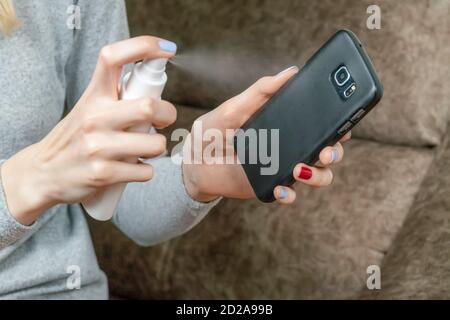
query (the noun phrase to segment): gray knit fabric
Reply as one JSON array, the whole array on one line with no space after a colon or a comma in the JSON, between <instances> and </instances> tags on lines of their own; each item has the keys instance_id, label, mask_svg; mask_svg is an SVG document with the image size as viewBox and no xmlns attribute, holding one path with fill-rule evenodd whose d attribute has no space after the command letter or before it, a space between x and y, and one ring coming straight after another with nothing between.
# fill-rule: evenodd
<instances>
[{"instance_id":1,"label":"gray knit fabric","mask_svg":"<svg viewBox=\"0 0 450 320\"><path fill-rule=\"evenodd\" d=\"M81 29L75 30L69 28L72 0L44 1L14 0L21 25L10 38L0 35L0 112L0 159L7 159L22 149L42 139L60 120L64 113L65 101L69 107L73 107L90 80L100 49L103 45L129 37L124 1L86 0L75 1L81 11ZM12 217L8 209L4 192L0 186L0 298L48 299L104 299L108 297L107 279L98 266L84 214L79 205L58 205L49 210L30 227L23 226ZM151 161L155 168L155 179L145 184L130 184L125 192L113 223L139 245L153 245L186 232L198 223L216 203L202 204L191 199L185 191L180 167L166 157ZM81 286L77 290L79 278Z\"/></svg>"}]
</instances>

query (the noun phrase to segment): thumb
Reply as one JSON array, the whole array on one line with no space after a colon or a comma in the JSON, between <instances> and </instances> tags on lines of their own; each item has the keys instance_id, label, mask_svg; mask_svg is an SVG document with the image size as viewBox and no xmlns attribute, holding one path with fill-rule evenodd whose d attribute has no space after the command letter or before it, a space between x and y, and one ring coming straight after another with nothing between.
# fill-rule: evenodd
<instances>
[{"instance_id":1,"label":"thumb","mask_svg":"<svg viewBox=\"0 0 450 320\"><path fill-rule=\"evenodd\" d=\"M174 56L176 52L176 44L172 42L158 38L149 36L140 36L111 44L102 48L100 52L96 68L90 84L91 89L98 91L102 91L107 94L117 93L118 84L123 66L127 64L142 60L160 58L170 58Z\"/></svg>"},{"instance_id":2,"label":"thumb","mask_svg":"<svg viewBox=\"0 0 450 320\"><path fill-rule=\"evenodd\" d=\"M245 91L239 95L229 100L222 105L222 108L226 110L226 114L230 115L238 121L237 125L239 126L244 123L254 114L277 92L295 75L299 72L299 67L294 66L285 70L274 76L264 77L259 80Z\"/></svg>"}]
</instances>

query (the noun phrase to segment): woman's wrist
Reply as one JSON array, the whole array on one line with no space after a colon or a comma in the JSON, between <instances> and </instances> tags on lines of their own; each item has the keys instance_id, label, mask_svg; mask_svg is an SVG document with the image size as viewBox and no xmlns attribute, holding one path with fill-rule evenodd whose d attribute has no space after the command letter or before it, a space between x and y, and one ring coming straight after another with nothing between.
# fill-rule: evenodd
<instances>
[{"instance_id":1,"label":"woman's wrist","mask_svg":"<svg viewBox=\"0 0 450 320\"><path fill-rule=\"evenodd\" d=\"M201 187L202 183L200 182L200 178L193 167L194 165L187 165L183 163L182 165L183 181L187 192L190 197L198 202L207 203L217 200L220 196L210 194L206 192Z\"/></svg>"},{"instance_id":2,"label":"woman's wrist","mask_svg":"<svg viewBox=\"0 0 450 320\"><path fill-rule=\"evenodd\" d=\"M28 226L32 225L43 213L56 204L52 201L48 191L49 184L45 182L45 174L28 161L33 158L31 152L32 146L15 155L8 160L4 162L0 169L0 178L6 199L6 204L10 213L17 221L23 225Z\"/></svg>"}]
</instances>

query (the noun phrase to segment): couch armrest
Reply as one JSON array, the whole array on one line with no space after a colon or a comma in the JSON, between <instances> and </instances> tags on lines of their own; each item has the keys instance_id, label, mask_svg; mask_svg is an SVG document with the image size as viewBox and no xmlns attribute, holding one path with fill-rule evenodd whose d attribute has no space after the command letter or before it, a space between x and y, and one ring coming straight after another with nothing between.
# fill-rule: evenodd
<instances>
[{"instance_id":1,"label":"couch armrest","mask_svg":"<svg viewBox=\"0 0 450 320\"><path fill-rule=\"evenodd\" d=\"M432 166L417 195L416 199L402 228L393 243L381 266L381 290L375 291L364 291L361 297L372 299L450 299L448 284L450 277L450 172L449 168L450 162L450 131L445 142L438 150L435 162Z\"/></svg>"}]
</instances>

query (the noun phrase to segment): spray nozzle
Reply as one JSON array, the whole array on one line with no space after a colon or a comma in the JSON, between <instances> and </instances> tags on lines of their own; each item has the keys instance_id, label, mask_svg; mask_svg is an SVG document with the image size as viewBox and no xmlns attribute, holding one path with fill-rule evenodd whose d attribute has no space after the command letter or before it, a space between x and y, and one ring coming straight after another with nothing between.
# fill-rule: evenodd
<instances>
[{"instance_id":1,"label":"spray nozzle","mask_svg":"<svg viewBox=\"0 0 450 320\"><path fill-rule=\"evenodd\" d=\"M142 64L144 68L150 71L155 72L164 72L167 64L168 60L167 58L159 58L157 59L149 60L145 60Z\"/></svg>"},{"instance_id":2,"label":"spray nozzle","mask_svg":"<svg viewBox=\"0 0 450 320\"><path fill-rule=\"evenodd\" d=\"M149 60L145 60L136 64L133 71L134 76L139 78L143 81L158 81L164 78L166 67L168 60L167 58L159 58L157 59Z\"/></svg>"}]
</instances>

